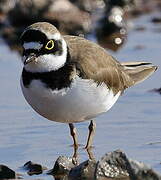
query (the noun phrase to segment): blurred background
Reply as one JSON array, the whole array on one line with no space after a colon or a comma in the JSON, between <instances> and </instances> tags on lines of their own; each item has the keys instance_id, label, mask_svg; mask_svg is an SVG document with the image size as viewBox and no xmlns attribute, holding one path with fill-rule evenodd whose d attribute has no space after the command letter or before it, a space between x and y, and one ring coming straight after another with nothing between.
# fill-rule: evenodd
<instances>
[{"instance_id":1,"label":"blurred background","mask_svg":"<svg viewBox=\"0 0 161 180\"><path fill-rule=\"evenodd\" d=\"M21 92L19 81L22 69L21 58L21 47L19 44L19 39L20 35L27 26L35 22L42 21L46 21L53 24L64 34L76 35L84 37L93 41L103 46L106 50L120 61L148 61L160 67L161 63L161 0L0 0L0 83L1 81L0 91L0 162L8 165L15 170L26 162L32 160L52 168L55 159L60 155L72 156L72 149L69 145L73 142L70 138L67 125L52 122L45 120L33 111L25 101ZM97 126L97 130L94 142L94 153L97 159L101 157L104 153L117 149L121 149L125 151L129 157L149 164L156 170L161 172L161 99L160 95L161 91L161 72L159 68L155 74L143 83L129 89L125 93L111 110L103 115L99 116L96 120ZM76 125L79 133L79 140L81 144L85 144L87 131L88 122L84 122ZM79 151L81 161L88 158L86 153L81 147Z\"/></svg>"},{"instance_id":2,"label":"blurred background","mask_svg":"<svg viewBox=\"0 0 161 180\"><path fill-rule=\"evenodd\" d=\"M5 40L8 45L13 49L18 49L19 37L23 31L25 27L35 22L41 21L45 21L49 22L53 24L60 30L62 34L68 34L73 35L84 36L88 38L92 38L95 42L96 41L104 47L111 50L116 51L127 41L128 31L133 28L132 19L137 18L145 13L149 13L157 9L160 10L161 6L160 0L94 0L28 0L0 0L0 34ZM152 20L154 23L158 23L161 21L160 17ZM144 27L133 27L138 29L136 30L144 30Z\"/></svg>"}]
</instances>

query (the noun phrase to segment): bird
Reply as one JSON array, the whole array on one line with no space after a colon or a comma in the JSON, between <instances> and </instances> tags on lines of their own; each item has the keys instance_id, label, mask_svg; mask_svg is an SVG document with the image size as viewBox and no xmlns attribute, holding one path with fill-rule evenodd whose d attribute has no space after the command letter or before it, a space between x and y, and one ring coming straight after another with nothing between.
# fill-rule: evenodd
<instances>
[{"instance_id":1,"label":"bird","mask_svg":"<svg viewBox=\"0 0 161 180\"><path fill-rule=\"evenodd\" d=\"M108 111L115 103L124 92L128 88L143 81L151 75L157 70L157 67L151 63L142 61L132 62L119 62L104 49L96 43L79 36L62 35L55 26L47 22L36 22L26 28L20 37L21 44L23 49L22 58L23 65L20 83L23 94L26 100L33 109L39 114L49 120L61 123L65 123L69 125L74 147L78 148L78 143L77 132L74 124L79 122L90 121L89 127L89 131L85 148L87 149L91 148L96 128L96 124L93 119L99 115Z\"/></svg>"}]
</instances>

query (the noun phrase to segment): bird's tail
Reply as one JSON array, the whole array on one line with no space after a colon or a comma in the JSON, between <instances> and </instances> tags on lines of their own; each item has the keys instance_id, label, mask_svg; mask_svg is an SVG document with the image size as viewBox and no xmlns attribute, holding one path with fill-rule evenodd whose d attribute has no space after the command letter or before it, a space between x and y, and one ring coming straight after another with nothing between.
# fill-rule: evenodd
<instances>
[{"instance_id":1,"label":"bird's tail","mask_svg":"<svg viewBox=\"0 0 161 180\"><path fill-rule=\"evenodd\" d=\"M143 81L149 77L151 75L157 70L157 66L152 65L151 63L145 62L123 62L120 64L124 66L125 73L126 72L133 81L134 82L130 85L134 85L139 83Z\"/></svg>"}]
</instances>

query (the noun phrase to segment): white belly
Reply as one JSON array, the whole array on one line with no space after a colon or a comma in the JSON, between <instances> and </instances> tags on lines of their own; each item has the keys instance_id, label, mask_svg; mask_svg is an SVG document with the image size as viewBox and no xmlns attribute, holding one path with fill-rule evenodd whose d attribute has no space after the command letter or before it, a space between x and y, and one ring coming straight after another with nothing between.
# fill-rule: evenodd
<instances>
[{"instance_id":1,"label":"white belly","mask_svg":"<svg viewBox=\"0 0 161 180\"><path fill-rule=\"evenodd\" d=\"M97 116L99 114L107 111L111 108L118 98L120 94L120 92L114 96L112 90L109 90L105 84L99 86L91 80L84 80L78 77L77 77L72 84L70 88L57 91L56 89L55 91L46 88L42 82L38 80L33 80L31 83L29 88L25 88L21 79L21 85L23 93L28 103L31 105L33 109L41 115L50 120L60 122L68 123L85 121Z\"/></svg>"}]
</instances>

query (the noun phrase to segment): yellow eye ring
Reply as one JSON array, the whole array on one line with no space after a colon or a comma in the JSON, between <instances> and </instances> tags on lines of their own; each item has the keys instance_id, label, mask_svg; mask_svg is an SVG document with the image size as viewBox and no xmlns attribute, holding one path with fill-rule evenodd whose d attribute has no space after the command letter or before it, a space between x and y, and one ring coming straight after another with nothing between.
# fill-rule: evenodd
<instances>
[{"instance_id":1,"label":"yellow eye ring","mask_svg":"<svg viewBox=\"0 0 161 180\"><path fill-rule=\"evenodd\" d=\"M49 40L46 45L45 48L45 49L50 50L54 48L54 41L53 40Z\"/></svg>"}]
</instances>

